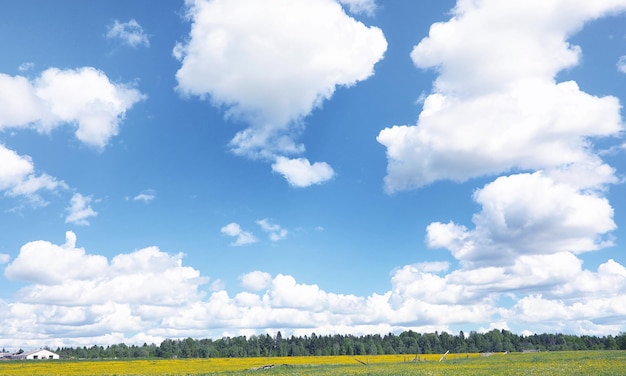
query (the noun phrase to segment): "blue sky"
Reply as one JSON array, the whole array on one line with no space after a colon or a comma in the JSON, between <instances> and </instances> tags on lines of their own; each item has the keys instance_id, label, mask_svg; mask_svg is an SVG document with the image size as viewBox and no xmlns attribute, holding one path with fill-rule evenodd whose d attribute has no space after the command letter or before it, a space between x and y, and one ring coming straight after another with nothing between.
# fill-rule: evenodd
<instances>
[{"instance_id":1,"label":"blue sky","mask_svg":"<svg viewBox=\"0 0 626 376\"><path fill-rule=\"evenodd\" d=\"M452 332L504 328L520 333L616 334L626 329L626 258L624 254L624 127L621 107L626 99L626 1L535 0L513 5L495 0L392 2L368 0L205 0L157 3L137 1L4 2L0 8L0 170L0 346L11 347L159 342L164 338L213 337L281 332L286 335L400 332L404 330Z\"/></svg>"}]
</instances>

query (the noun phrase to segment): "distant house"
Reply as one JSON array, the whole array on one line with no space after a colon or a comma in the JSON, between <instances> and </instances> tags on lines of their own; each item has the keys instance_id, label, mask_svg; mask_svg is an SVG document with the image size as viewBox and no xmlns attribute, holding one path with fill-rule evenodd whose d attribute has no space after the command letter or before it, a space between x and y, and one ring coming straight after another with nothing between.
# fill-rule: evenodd
<instances>
[{"instance_id":1,"label":"distant house","mask_svg":"<svg viewBox=\"0 0 626 376\"><path fill-rule=\"evenodd\" d=\"M40 350L18 353L20 354L14 354L10 357L13 359L28 360L35 360L56 359L60 359L60 355L45 349L40 349Z\"/></svg>"}]
</instances>

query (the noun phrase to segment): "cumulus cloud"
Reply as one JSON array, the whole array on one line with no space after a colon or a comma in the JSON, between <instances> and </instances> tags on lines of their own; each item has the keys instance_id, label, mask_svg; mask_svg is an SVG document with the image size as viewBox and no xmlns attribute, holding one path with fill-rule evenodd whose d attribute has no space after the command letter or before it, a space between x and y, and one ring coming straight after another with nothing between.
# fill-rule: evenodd
<instances>
[{"instance_id":1,"label":"cumulus cloud","mask_svg":"<svg viewBox=\"0 0 626 376\"><path fill-rule=\"evenodd\" d=\"M182 64L176 75L181 94L208 97L214 105L225 108L225 117L246 122L249 126L235 135L229 144L236 154L272 160L278 155L302 153L305 147L296 141L304 126L302 119L331 97L338 86L351 86L371 76L375 65L383 57L387 44L381 29L366 26L345 14L340 4L333 0L274 0L262 2L247 0L188 0L188 18L193 22L188 42L176 46L174 53ZM350 2L354 8L368 9L370 2Z\"/></svg>"},{"instance_id":2,"label":"cumulus cloud","mask_svg":"<svg viewBox=\"0 0 626 376\"><path fill-rule=\"evenodd\" d=\"M76 125L76 137L84 143L100 149L104 148L112 137L118 134L120 124L126 112L135 104L146 97L130 85L113 83L103 72L90 67L62 70L50 67L33 81L21 76L11 76L0 73L0 129L33 127L41 132L48 132L63 124Z\"/></svg>"},{"instance_id":3,"label":"cumulus cloud","mask_svg":"<svg viewBox=\"0 0 626 376\"><path fill-rule=\"evenodd\" d=\"M105 257L94 255L87 255L83 248L76 248L76 235L70 231L66 233L66 243L62 245L55 245L47 241L36 241L28 243L21 248L18 257L5 268L5 276L10 279L23 281L47 286L62 284L66 279L86 280L102 273L107 267L107 261Z\"/></svg>"},{"instance_id":4,"label":"cumulus cloud","mask_svg":"<svg viewBox=\"0 0 626 376\"><path fill-rule=\"evenodd\" d=\"M275 161L272 165L272 170L283 175L290 185L296 187L307 187L311 185L323 183L333 178L334 174L334 171L331 166L324 162L316 162L312 164L305 158L298 158L292 159L284 157L277 157Z\"/></svg>"},{"instance_id":5,"label":"cumulus cloud","mask_svg":"<svg viewBox=\"0 0 626 376\"><path fill-rule=\"evenodd\" d=\"M490 321L482 327L509 326L534 332L555 330L591 334L619 332L626 324L619 301L626 293L623 266L611 259L594 271L586 270L578 255L613 245L611 233L616 228L611 205L606 197L607 185L620 183L615 170L604 162L592 143L597 138L618 138L623 129L618 98L610 96L597 97L581 91L575 81L556 82L556 74L579 63L583 51L567 40L587 22L626 8L624 1L573 2L551 1L529 1L512 5L495 0L473 1L459 0L449 21L433 24L427 37L414 47L411 57L416 67L435 70L438 75L431 93L425 98L422 111L415 125L394 126L380 131L377 140L387 148L388 163L385 190L390 193L417 188L441 180L464 181L480 176L504 174L474 192L473 199L482 209L472 217L473 228L452 222L433 222L427 228L426 243L430 248L446 248L459 263L459 269L448 272L444 265L411 265L398 269L392 277L393 289L390 301L399 306L428 304L455 310L455 317L471 322ZM510 308L498 308L497 299L511 299L516 303ZM477 310L467 311L468 304L472 304Z\"/></svg>"},{"instance_id":6,"label":"cumulus cloud","mask_svg":"<svg viewBox=\"0 0 626 376\"><path fill-rule=\"evenodd\" d=\"M79 193L75 193L72 197L70 202L70 206L66 210L68 214L65 220L65 223L71 223L77 225L89 225L89 218L97 216L97 213L91 206L93 199L91 196L84 196Z\"/></svg>"},{"instance_id":7,"label":"cumulus cloud","mask_svg":"<svg viewBox=\"0 0 626 376\"><path fill-rule=\"evenodd\" d=\"M182 254L170 255L152 247L142 249L126 254L120 254L109 260L104 256L88 254L83 248L76 248L76 234L67 231L65 245L56 245L46 241L36 241L25 244L18 255L5 269L5 277L25 282L26 286L17 293L17 301L6 306L0 333L0 341L6 345L12 339L25 345L35 346L43 340L51 344L72 343L114 343L132 338L156 338L147 333L150 328L158 327L164 316L175 312L180 304L196 301L203 296L197 288L208 281L197 270L182 265ZM74 339L60 338L61 333ZM134 335L138 331L143 333Z\"/></svg>"},{"instance_id":8,"label":"cumulus cloud","mask_svg":"<svg viewBox=\"0 0 626 376\"><path fill-rule=\"evenodd\" d=\"M260 271L255 271L248 273L241 276L241 284L246 290L251 291L258 291L266 289L269 285L271 281L272 277L269 273L264 272Z\"/></svg>"},{"instance_id":9,"label":"cumulus cloud","mask_svg":"<svg viewBox=\"0 0 626 376\"><path fill-rule=\"evenodd\" d=\"M269 219L265 219L257 220L256 222L264 231L268 233L271 241L275 242L285 238L288 234L288 230L284 229L280 225L272 223Z\"/></svg>"},{"instance_id":10,"label":"cumulus cloud","mask_svg":"<svg viewBox=\"0 0 626 376\"><path fill-rule=\"evenodd\" d=\"M451 222L446 224L438 222L430 224L427 229L427 242L430 247L437 248L444 247L450 250L455 258L464 262L497 264L505 262L513 262L517 256L525 254L549 254L567 251L577 253L593 251L613 244L605 235L616 228L613 218L613 210L607 199L592 193L578 190L567 184L561 184L539 172L531 174L520 174L499 178L474 193L474 200L482 206L482 211L474 215L473 220L475 228L471 230Z\"/></svg>"},{"instance_id":11,"label":"cumulus cloud","mask_svg":"<svg viewBox=\"0 0 626 376\"><path fill-rule=\"evenodd\" d=\"M559 1L529 1L511 6L492 0L477 2L459 1L450 21L432 24L429 35L412 50L411 57L418 68L435 69L438 73L433 92L427 97L416 125L391 127L380 132L377 140L387 148L388 165L385 187L388 192L415 188L443 179L462 181L478 176L505 172L514 169L532 170L557 168L569 164L597 164L598 159L592 150L589 137L617 136L623 128L618 99L610 96L598 97L582 92L574 81L555 82L555 76L562 70L578 63L581 53L580 48L567 43L567 38L583 26L584 22L626 7L616 2L602 1L590 5L582 1L563 3Z\"/></svg>"},{"instance_id":12,"label":"cumulus cloud","mask_svg":"<svg viewBox=\"0 0 626 376\"><path fill-rule=\"evenodd\" d=\"M25 197L31 202L37 205L45 205L46 201L41 197L40 192L44 190L53 191L60 189L67 189L67 185L63 182L44 173L40 174L36 173L32 159L28 156L22 156L0 144L0 175L0 192L4 191L7 196L17 197L18 196Z\"/></svg>"},{"instance_id":13,"label":"cumulus cloud","mask_svg":"<svg viewBox=\"0 0 626 376\"><path fill-rule=\"evenodd\" d=\"M233 222L221 228L221 233L236 238L232 245L236 246L240 246L250 244L257 242L256 237L250 232L242 230L239 224Z\"/></svg>"},{"instance_id":14,"label":"cumulus cloud","mask_svg":"<svg viewBox=\"0 0 626 376\"><path fill-rule=\"evenodd\" d=\"M429 262L401 267L392 273L389 290L382 294L363 296L326 291L315 284L300 283L291 275L281 274L273 275L259 270L244 274L240 278L243 290L230 295L219 282L206 297L200 289L209 280L192 267L183 265L182 254L170 255L152 247L116 255L110 260L103 256L91 254L76 245L77 239L73 232L67 232L65 244L57 245L47 241L34 241L23 245L17 257L5 267L5 277L26 283L9 304L0 301L0 346L39 346L43 343L53 346L128 343L159 342L165 338L204 337L216 338L226 334L259 334L281 330L285 334L303 335L344 333L364 334L396 332L410 329L420 331L451 331L450 326L467 324L488 328L511 327L532 332L555 331L595 334L615 334L626 325L623 301L626 297L626 268L612 259L602 264L595 271L584 269L580 260L571 252L520 256L514 265L456 269L449 272L450 265L445 262ZM506 308L498 307L499 299L512 297L516 303Z\"/></svg>"},{"instance_id":15,"label":"cumulus cloud","mask_svg":"<svg viewBox=\"0 0 626 376\"><path fill-rule=\"evenodd\" d=\"M137 47L141 45L148 47L150 45L148 36L145 32L143 28L135 19L131 19L129 22L119 22L118 20L114 20L113 24L107 26L108 31L107 32L106 37L110 39L120 39L125 44L131 47Z\"/></svg>"}]
</instances>

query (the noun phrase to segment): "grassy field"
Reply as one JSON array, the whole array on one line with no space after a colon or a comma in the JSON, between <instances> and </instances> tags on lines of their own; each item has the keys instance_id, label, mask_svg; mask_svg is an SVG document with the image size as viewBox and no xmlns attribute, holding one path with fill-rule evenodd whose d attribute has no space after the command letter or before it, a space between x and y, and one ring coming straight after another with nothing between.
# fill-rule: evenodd
<instances>
[{"instance_id":1,"label":"grassy field","mask_svg":"<svg viewBox=\"0 0 626 376\"><path fill-rule=\"evenodd\" d=\"M343 356L260 358L142 360L128 360L72 361L68 360L54 361L0 361L0 375L30 376L47 375L115 375L119 376L126 375L140 376L157 375L355 375L566 375L626 375L626 351L581 351L579 352L560 352L496 354L488 357L481 357L477 354L449 354L446 360L439 362L441 355L421 355L418 362L411 362L415 356L400 355L362 356ZM262 367L270 365L275 367L266 369Z\"/></svg>"}]
</instances>

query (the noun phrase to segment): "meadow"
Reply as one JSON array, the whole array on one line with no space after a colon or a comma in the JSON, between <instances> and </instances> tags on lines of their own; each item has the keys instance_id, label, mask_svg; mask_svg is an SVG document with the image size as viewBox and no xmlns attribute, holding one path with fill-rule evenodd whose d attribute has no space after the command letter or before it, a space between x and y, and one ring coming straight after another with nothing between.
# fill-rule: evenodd
<instances>
[{"instance_id":1,"label":"meadow","mask_svg":"<svg viewBox=\"0 0 626 376\"><path fill-rule=\"evenodd\" d=\"M79 375L86 376L97 375L116 376L193 375L569 375L626 375L626 351L579 351L575 352L553 352L497 354L483 358L478 354L448 354L445 360L440 362L441 354L420 355L418 360L414 355L340 356L245 358L175 359L109 360L89 361L85 360L5 361L0 362L0 375L30 376L49 375Z\"/></svg>"}]
</instances>

